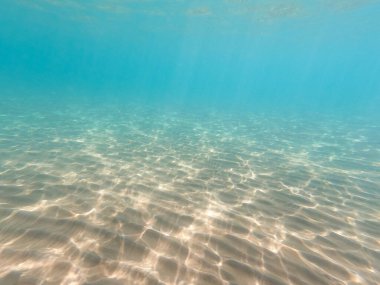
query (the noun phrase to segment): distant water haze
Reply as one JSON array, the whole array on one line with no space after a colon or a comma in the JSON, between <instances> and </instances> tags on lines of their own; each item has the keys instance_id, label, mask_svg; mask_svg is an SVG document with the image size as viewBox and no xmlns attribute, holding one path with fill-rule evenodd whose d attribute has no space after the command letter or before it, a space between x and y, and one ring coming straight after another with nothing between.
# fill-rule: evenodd
<instances>
[{"instance_id":1,"label":"distant water haze","mask_svg":"<svg viewBox=\"0 0 380 285\"><path fill-rule=\"evenodd\" d=\"M223 102L236 105L275 104L285 108L290 104L313 109L337 109L374 110L373 106L379 102L379 56L380 42L376 36L380 20L377 16L380 11L378 1L293 1L222 1L218 3L199 1L52 1L6 1L2 2L2 12L0 34L0 50L2 61L0 68L1 83L9 88L22 85L26 90L42 89L61 91L113 93L118 92L131 97L164 98L168 100Z\"/></svg>"}]
</instances>

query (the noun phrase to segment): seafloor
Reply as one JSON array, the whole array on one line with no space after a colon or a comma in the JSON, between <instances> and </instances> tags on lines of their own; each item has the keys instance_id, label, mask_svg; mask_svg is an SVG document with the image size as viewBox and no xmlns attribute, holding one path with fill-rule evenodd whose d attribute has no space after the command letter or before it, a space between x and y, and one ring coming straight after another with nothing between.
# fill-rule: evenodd
<instances>
[{"instance_id":1,"label":"seafloor","mask_svg":"<svg viewBox=\"0 0 380 285\"><path fill-rule=\"evenodd\" d=\"M321 115L298 116L258 113L205 112L196 108L186 110L136 104L38 102L21 100L1 101L0 110L0 284L56 285L177 284L243 285L272 284L380 284L380 127L367 119Z\"/></svg>"}]
</instances>

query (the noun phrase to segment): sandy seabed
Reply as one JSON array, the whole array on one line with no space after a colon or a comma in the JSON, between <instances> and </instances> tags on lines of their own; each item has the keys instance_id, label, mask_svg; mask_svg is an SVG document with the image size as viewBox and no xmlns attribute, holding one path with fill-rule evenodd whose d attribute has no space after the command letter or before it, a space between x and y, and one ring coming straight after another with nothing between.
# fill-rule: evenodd
<instances>
[{"instance_id":1,"label":"sandy seabed","mask_svg":"<svg viewBox=\"0 0 380 285\"><path fill-rule=\"evenodd\" d=\"M140 105L122 106L79 106L74 104L63 107L31 106L9 108L3 104L0 117L0 285L43 285L196 284L202 285L307 284L380 284L380 127L367 121L344 121L333 117L313 118L287 117L253 114L228 115L216 112L183 112L153 108L145 108Z\"/></svg>"}]
</instances>

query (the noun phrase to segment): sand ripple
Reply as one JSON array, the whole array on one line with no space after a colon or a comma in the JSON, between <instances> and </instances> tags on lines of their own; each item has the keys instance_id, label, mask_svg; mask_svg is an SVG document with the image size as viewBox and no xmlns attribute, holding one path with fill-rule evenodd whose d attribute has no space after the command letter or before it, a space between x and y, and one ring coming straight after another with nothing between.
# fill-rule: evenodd
<instances>
[{"instance_id":1,"label":"sand ripple","mask_svg":"<svg viewBox=\"0 0 380 285\"><path fill-rule=\"evenodd\" d=\"M380 202L379 127L367 122L348 122L329 117L319 120L257 115L226 116L219 113L183 112L144 107L138 104L111 106L95 109L91 106L58 108L41 106L28 113L20 107L3 108L0 127L0 284L84 284L89 285L154 284L380 284Z\"/></svg>"}]
</instances>

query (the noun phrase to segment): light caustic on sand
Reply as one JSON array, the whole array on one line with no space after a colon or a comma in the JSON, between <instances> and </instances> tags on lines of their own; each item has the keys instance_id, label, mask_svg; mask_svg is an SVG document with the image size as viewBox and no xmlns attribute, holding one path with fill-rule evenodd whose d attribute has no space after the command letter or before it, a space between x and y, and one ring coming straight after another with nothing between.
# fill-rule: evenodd
<instances>
[{"instance_id":1,"label":"light caustic on sand","mask_svg":"<svg viewBox=\"0 0 380 285\"><path fill-rule=\"evenodd\" d=\"M3 113L0 133L0 284L272 284L378 284L380 280L380 213L378 149L372 144L375 126L362 124L360 129L328 117L322 122L251 115L237 118L213 114L185 115L167 111L163 115L136 107L118 112L78 109L57 112L51 111L22 115Z\"/></svg>"}]
</instances>

